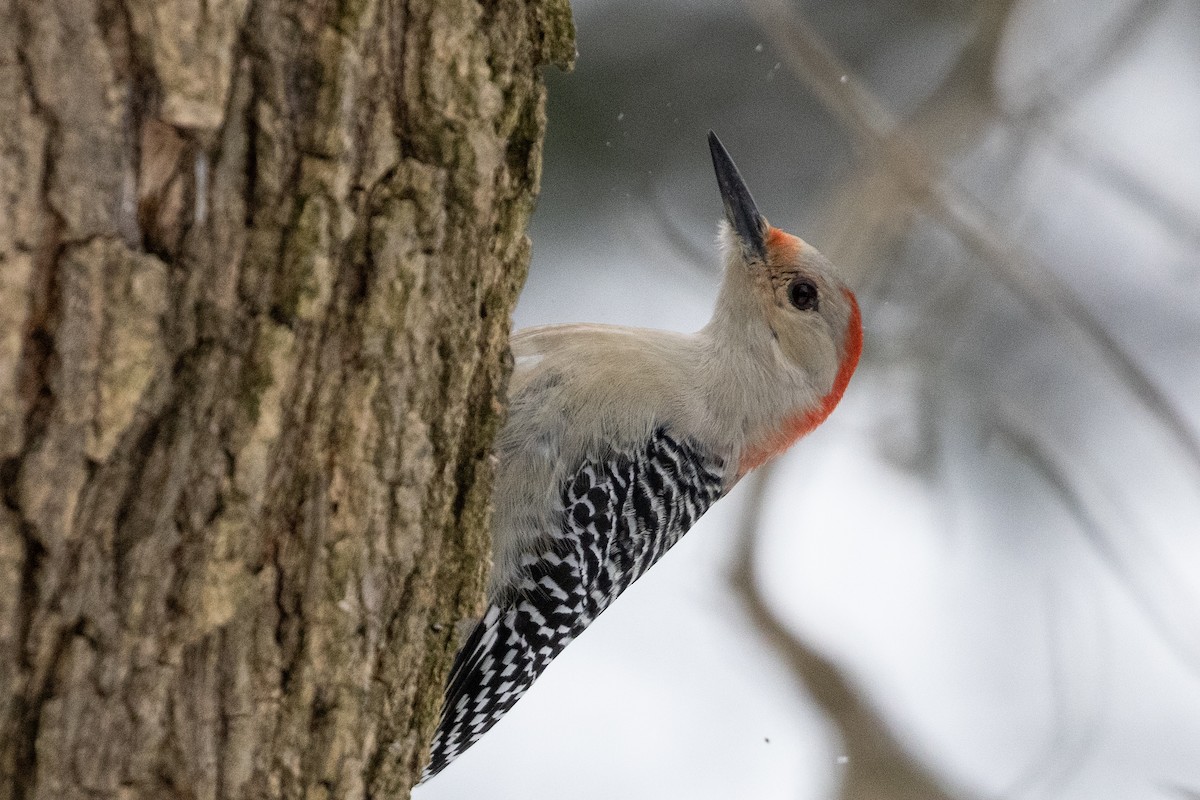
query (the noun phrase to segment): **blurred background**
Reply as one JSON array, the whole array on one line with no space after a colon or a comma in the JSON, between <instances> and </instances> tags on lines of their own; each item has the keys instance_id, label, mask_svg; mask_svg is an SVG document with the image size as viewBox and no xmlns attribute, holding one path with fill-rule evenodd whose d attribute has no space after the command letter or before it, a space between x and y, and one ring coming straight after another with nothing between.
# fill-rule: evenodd
<instances>
[{"instance_id":1,"label":"blurred background","mask_svg":"<svg viewBox=\"0 0 1200 800\"><path fill-rule=\"evenodd\" d=\"M1200 794L1200 8L1194 0L1025 0L1021 2L573 0L580 53L574 74L551 73L543 194L533 225L534 259L515 325L588 321L695 330L706 322L720 277L713 239L721 210L704 136L711 127L722 137L771 223L802 235L839 265L859 294L866 326L865 358L840 408L824 426L732 493L562 656L494 730L415 796L419 799L757 798L762 800L936 798L1196 800Z\"/></svg>"}]
</instances>

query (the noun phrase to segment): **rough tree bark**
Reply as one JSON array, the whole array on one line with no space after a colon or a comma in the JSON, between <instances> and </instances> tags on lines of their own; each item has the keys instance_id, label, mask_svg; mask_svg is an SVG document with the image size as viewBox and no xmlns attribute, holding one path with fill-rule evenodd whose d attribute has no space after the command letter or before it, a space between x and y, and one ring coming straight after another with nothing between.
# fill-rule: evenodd
<instances>
[{"instance_id":1,"label":"rough tree bark","mask_svg":"<svg viewBox=\"0 0 1200 800\"><path fill-rule=\"evenodd\" d=\"M574 54L570 10L559 0L0 0L0 588L0 798L404 797L420 768L453 647L455 620L475 612L483 583L492 437L499 419L510 314L530 253L524 232L539 180L544 113L540 65L568 65Z\"/></svg>"}]
</instances>

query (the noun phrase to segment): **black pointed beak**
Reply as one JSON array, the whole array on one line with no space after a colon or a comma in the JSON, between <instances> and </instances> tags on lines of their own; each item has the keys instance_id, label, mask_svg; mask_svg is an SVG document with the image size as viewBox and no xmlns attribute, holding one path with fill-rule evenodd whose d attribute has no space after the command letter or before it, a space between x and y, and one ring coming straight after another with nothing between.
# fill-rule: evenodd
<instances>
[{"instance_id":1,"label":"black pointed beak","mask_svg":"<svg viewBox=\"0 0 1200 800\"><path fill-rule=\"evenodd\" d=\"M765 241L767 222L759 212L751 195L728 152L714 133L710 131L708 137L713 163L727 218L737 234L745 251L763 260L766 258Z\"/></svg>"}]
</instances>

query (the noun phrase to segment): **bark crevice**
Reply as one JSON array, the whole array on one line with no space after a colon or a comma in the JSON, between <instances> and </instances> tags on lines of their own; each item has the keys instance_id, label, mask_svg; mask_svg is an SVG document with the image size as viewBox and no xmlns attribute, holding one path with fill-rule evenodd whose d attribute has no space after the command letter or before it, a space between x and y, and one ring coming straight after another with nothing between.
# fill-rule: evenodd
<instances>
[{"instance_id":1,"label":"bark crevice","mask_svg":"<svg viewBox=\"0 0 1200 800\"><path fill-rule=\"evenodd\" d=\"M509 317L529 259L525 230L539 179L544 93L538 70L573 55L569 9L560 0L500 0L485 12L469 0L366 0L337 4L284 0L234 0L218 5L146 0L0 1L0 117L10 121L0 134L0 569L0 798L146 797L231 798L404 796L421 768L453 649L452 630L480 602L486 559L491 440L500 421Z\"/></svg>"}]
</instances>

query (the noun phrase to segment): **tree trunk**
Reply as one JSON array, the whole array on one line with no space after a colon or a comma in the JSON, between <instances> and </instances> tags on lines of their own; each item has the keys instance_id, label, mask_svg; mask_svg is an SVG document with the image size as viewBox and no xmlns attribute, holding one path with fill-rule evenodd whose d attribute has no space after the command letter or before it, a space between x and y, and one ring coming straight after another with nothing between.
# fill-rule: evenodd
<instances>
[{"instance_id":1,"label":"tree trunk","mask_svg":"<svg viewBox=\"0 0 1200 800\"><path fill-rule=\"evenodd\" d=\"M571 62L574 32L565 0L0 0L0 539L0 799L138 797L405 797L424 760L460 618L478 612L486 564L491 442L500 417L510 312L524 277L530 247L524 232L539 180L544 114L540 64Z\"/></svg>"}]
</instances>

